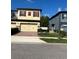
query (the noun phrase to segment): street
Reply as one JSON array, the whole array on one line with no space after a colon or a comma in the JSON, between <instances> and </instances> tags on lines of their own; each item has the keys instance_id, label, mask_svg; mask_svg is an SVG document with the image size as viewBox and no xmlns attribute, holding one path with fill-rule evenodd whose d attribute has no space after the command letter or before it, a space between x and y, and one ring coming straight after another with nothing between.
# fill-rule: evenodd
<instances>
[{"instance_id":1,"label":"street","mask_svg":"<svg viewBox=\"0 0 79 59\"><path fill-rule=\"evenodd\" d=\"M26 43L28 44L24 43L26 44L22 43L17 43L19 44L15 43L12 43L11 46L11 59L67 59L67 48L66 44L58 44L60 43L56 44L55 43L53 44L43 44L45 43L38 44Z\"/></svg>"}]
</instances>

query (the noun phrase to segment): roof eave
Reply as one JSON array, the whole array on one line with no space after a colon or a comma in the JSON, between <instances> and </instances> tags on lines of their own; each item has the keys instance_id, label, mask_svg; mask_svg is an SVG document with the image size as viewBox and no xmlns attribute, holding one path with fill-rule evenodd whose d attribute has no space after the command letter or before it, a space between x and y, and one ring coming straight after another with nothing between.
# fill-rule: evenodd
<instances>
[{"instance_id":1,"label":"roof eave","mask_svg":"<svg viewBox=\"0 0 79 59\"><path fill-rule=\"evenodd\" d=\"M61 13L67 13L67 11L60 11L57 13L48 20L50 20L55 17Z\"/></svg>"}]
</instances>

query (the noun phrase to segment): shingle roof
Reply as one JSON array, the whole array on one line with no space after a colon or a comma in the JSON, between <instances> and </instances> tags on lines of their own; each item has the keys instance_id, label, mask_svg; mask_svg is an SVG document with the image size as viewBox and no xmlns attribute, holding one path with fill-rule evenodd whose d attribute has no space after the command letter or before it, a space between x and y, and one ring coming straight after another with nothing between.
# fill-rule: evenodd
<instances>
[{"instance_id":1,"label":"shingle roof","mask_svg":"<svg viewBox=\"0 0 79 59\"><path fill-rule=\"evenodd\" d=\"M17 10L11 10L11 12L17 12Z\"/></svg>"},{"instance_id":2,"label":"shingle roof","mask_svg":"<svg viewBox=\"0 0 79 59\"><path fill-rule=\"evenodd\" d=\"M50 20L55 17L59 15L61 13L67 13L67 11L61 11L57 13L48 20Z\"/></svg>"},{"instance_id":3,"label":"shingle roof","mask_svg":"<svg viewBox=\"0 0 79 59\"><path fill-rule=\"evenodd\" d=\"M17 10L36 10L43 11L41 9L33 8L17 8Z\"/></svg>"}]
</instances>

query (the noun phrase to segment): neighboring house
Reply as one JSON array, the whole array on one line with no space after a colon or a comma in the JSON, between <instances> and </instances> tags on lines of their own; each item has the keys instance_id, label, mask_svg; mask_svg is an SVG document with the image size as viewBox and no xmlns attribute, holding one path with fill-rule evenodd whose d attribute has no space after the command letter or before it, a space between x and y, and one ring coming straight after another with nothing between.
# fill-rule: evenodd
<instances>
[{"instance_id":1,"label":"neighboring house","mask_svg":"<svg viewBox=\"0 0 79 59\"><path fill-rule=\"evenodd\" d=\"M40 16L42 10L41 9L37 9L27 8L17 8L17 10L11 10L11 27L14 28L12 27L17 27L20 31L27 32L37 32L40 26L40 18L41 14Z\"/></svg>"},{"instance_id":2,"label":"neighboring house","mask_svg":"<svg viewBox=\"0 0 79 59\"><path fill-rule=\"evenodd\" d=\"M61 30L67 32L67 11L60 11L57 13L49 19L49 30L50 32L54 32L54 30Z\"/></svg>"}]
</instances>

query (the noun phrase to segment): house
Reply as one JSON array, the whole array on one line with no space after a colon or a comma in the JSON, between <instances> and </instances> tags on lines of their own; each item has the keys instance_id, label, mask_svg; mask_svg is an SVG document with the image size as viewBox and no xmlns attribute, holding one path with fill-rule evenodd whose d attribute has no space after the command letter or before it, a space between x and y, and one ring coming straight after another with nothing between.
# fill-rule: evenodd
<instances>
[{"instance_id":1,"label":"house","mask_svg":"<svg viewBox=\"0 0 79 59\"><path fill-rule=\"evenodd\" d=\"M40 16L42 10L41 9L37 9L27 8L17 8L17 10L11 10L11 26L12 28L16 27L17 28L21 31L26 32L38 32L38 30L40 26L40 18L41 14Z\"/></svg>"},{"instance_id":2,"label":"house","mask_svg":"<svg viewBox=\"0 0 79 59\"><path fill-rule=\"evenodd\" d=\"M54 32L54 30L59 30L67 32L67 11L60 11L58 12L53 16L49 19L49 30L50 32Z\"/></svg>"}]
</instances>

